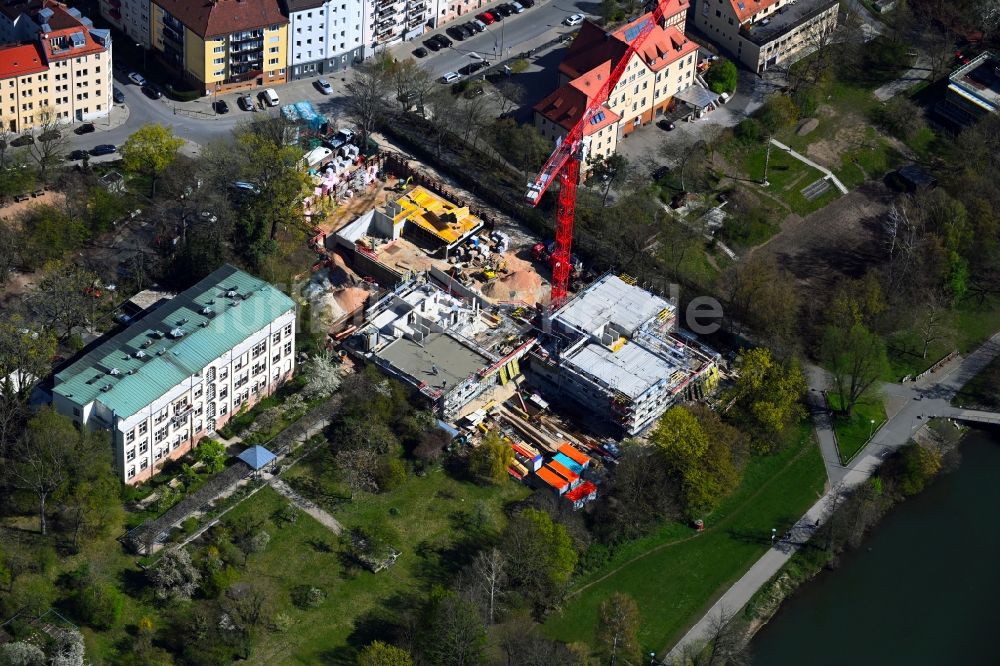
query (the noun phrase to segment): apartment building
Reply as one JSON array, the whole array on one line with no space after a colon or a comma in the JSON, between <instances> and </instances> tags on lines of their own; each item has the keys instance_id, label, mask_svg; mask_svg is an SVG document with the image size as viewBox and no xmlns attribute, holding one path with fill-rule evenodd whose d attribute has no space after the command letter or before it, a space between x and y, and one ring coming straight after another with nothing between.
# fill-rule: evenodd
<instances>
[{"instance_id":1,"label":"apartment building","mask_svg":"<svg viewBox=\"0 0 1000 666\"><path fill-rule=\"evenodd\" d=\"M25 132L52 120L62 122L91 121L107 116L112 106L112 47L110 31L93 27L92 23L77 10L51 0L27 2L0 6L0 40L7 46L0 46L0 123L13 132Z\"/></svg>"},{"instance_id":2,"label":"apartment building","mask_svg":"<svg viewBox=\"0 0 1000 666\"><path fill-rule=\"evenodd\" d=\"M192 287L151 310L128 327L79 357L54 377L53 406L81 426L110 432L117 470L124 483L135 484L151 477L165 462L189 452L199 439L223 425L233 414L267 396L292 375L294 369L295 329L295 307L293 301L274 287L227 264Z\"/></svg>"},{"instance_id":3,"label":"apartment building","mask_svg":"<svg viewBox=\"0 0 1000 666\"><path fill-rule=\"evenodd\" d=\"M288 41L287 79L294 80L329 74L346 68L364 57L364 3L358 0L352 0L346 3L335 0L283 0L285 12L289 19Z\"/></svg>"},{"instance_id":4,"label":"apartment building","mask_svg":"<svg viewBox=\"0 0 1000 666\"><path fill-rule=\"evenodd\" d=\"M202 87L207 94L283 84L287 79L288 55L288 19L283 13L277 0L206 0L202 2L187 0L153 0L151 19L151 46L163 63L179 72L193 85Z\"/></svg>"},{"instance_id":5,"label":"apartment building","mask_svg":"<svg viewBox=\"0 0 1000 666\"><path fill-rule=\"evenodd\" d=\"M735 60L753 71L760 73L778 64L788 65L812 51L833 32L837 24L839 0L699 0L694 15L694 25L706 36Z\"/></svg>"},{"instance_id":6,"label":"apartment building","mask_svg":"<svg viewBox=\"0 0 1000 666\"><path fill-rule=\"evenodd\" d=\"M985 116L1000 113L1000 58L995 53L987 51L961 66L950 74L949 81L943 100L936 105L935 112L942 118L957 128L962 128L973 124Z\"/></svg>"},{"instance_id":7,"label":"apartment building","mask_svg":"<svg viewBox=\"0 0 1000 666\"><path fill-rule=\"evenodd\" d=\"M662 23L653 27L639 51L634 54L617 86L612 90L602 110L592 117L584 136L590 140L586 164L601 156L608 156L616 152L618 141L640 126L652 122L675 105L675 94L695 84L698 46L682 32L688 5L687 0L672 0ZM560 87L534 107L535 125L544 136L553 140L565 136L578 121L613 69L626 54L630 43L653 17L647 14L611 33L589 21L584 22L559 69Z\"/></svg>"},{"instance_id":8,"label":"apartment building","mask_svg":"<svg viewBox=\"0 0 1000 666\"><path fill-rule=\"evenodd\" d=\"M151 47L150 34L150 18L151 4L149 0L98 0L99 14L110 24L136 43L147 49Z\"/></svg>"},{"instance_id":9,"label":"apartment building","mask_svg":"<svg viewBox=\"0 0 1000 666\"><path fill-rule=\"evenodd\" d=\"M676 332L676 307L666 300L614 275L605 275L554 312L551 319L551 333L530 356L530 377L553 395L567 396L586 408L590 414L612 423L629 436L637 435L650 426L677 400L696 398L713 389L718 383L718 354L697 343L690 335Z\"/></svg>"},{"instance_id":10,"label":"apartment building","mask_svg":"<svg viewBox=\"0 0 1000 666\"><path fill-rule=\"evenodd\" d=\"M433 25L438 0L371 0L365 3L364 21L366 50L365 57L373 56L377 49L384 48L402 41L414 39L422 35L427 27Z\"/></svg>"}]
</instances>

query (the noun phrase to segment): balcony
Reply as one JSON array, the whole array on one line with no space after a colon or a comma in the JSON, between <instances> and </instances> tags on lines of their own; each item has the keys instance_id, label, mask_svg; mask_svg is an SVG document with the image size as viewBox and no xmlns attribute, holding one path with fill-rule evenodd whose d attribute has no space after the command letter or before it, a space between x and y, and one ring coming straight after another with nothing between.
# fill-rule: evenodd
<instances>
[{"instance_id":1,"label":"balcony","mask_svg":"<svg viewBox=\"0 0 1000 666\"><path fill-rule=\"evenodd\" d=\"M262 51L264 45L263 40L258 40L256 41L248 41L230 44L230 53L243 53L253 51Z\"/></svg>"},{"instance_id":2,"label":"balcony","mask_svg":"<svg viewBox=\"0 0 1000 666\"><path fill-rule=\"evenodd\" d=\"M183 40L182 33L173 29L164 24L163 33L164 40L172 42L179 45L183 45Z\"/></svg>"},{"instance_id":3,"label":"balcony","mask_svg":"<svg viewBox=\"0 0 1000 666\"><path fill-rule=\"evenodd\" d=\"M237 57L231 57L229 60L230 66L237 67L248 65L255 65L259 69L263 59L263 54L261 53L254 54Z\"/></svg>"},{"instance_id":4,"label":"balcony","mask_svg":"<svg viewBox=\"0 0 1000 666\"><path fill-rule=\"evenodd\" d=\"M422 0L420 2L414 3L407 6L407 10L411 16L414 14L419 14L422 19L423 15L426 9L426 3Z\"/></svg>"},{"instance_id":5,"label":"balcony","mask_svg":"<svg viewBox=\"0 0 1000 666\"><path fill-rule=\"evenodd\" d=\"M251 81L259 77L263 76L263 70L259 69L253 69L248 71L240 72L233 71L228 78L223 81L224 84L236 84Z\"/></svg>"},{"instance_id":6,"label":"balcony","mask_svg":"<svg viewBox=\"0 0 1000 666\"><path fill-rule=\"evenodd\" d=\"M232 33L230 36L230 44L238 43L253 40L262 40L264 35L264 30L251 30L237 33Z\"/></svg>"}]
</instances>

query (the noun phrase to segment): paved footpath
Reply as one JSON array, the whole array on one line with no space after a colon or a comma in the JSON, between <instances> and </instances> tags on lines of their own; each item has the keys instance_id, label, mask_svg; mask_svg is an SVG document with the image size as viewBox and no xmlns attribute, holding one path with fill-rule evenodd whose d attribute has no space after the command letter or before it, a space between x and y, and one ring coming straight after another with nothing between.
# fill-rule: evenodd
<instances>
[{"instance_id":1,"label":"paved footpath","mask_svg":"<svg viewBox=\"0 0 1000 666\"><path fill-rule=\"evenodd\" d=\"M798 160L818 170L824 174L828 180L833 183L842 194L847 194L848 190L838 178L828 169L807 158L790 147L772 138L770 143L780 149L784 150Z\"/></svg>"},{"instance_id":2,"label":"paved footpath","mask_svg":"<svg viewBox=\"0 0 1000 666\"><path fill-rule=\"evenodd\" d=\"M832 488L795 523L788 537L770 549L733 585L721 597L669 652L662 663L667 666L683 656L685 652L702 643L722 617L730 617L744 606L756 592L772 578L801 546L807 542L826 519L843 494L869 478L887 454L908 443L914 431L932 417L999 419L996 415L953 407L949 401L967 382L990 363L1000 352L1000 331L974 352L963 358L957 358L933 374L920 381L903 384L889 384L885 386L886 394L906 400L903 407L893 415L848 466L834 465L843 471L831 478ZM819 375L809 372L810 383ZM821 432L821 421L816 421L817 433ZM824 451L824 462L828 454Z\"/></svg>"}]
</instances>

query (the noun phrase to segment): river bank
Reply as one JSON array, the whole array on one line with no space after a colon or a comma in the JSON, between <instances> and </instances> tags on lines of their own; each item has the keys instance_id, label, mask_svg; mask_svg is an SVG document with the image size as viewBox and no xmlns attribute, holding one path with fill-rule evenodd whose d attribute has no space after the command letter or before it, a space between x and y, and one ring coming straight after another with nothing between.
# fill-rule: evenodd
<instances>
[{"instance_id":1,"label":"river bank","mask_svg":"<svg viewBox=\"0 0 1000 666\"><path fill-rule=\"evenodd\" d=\"M981 631L979 618L992 617L992 601L985 601L1000 584L1000 574L989 570L995 554L1000 551L1000 531L992 530L994 508L1000 504L1000 485L994 482L1000 470L1000 434L995 430L972 430L960 445L961 465L954 453L922 491L891 504L877 516L866 516L877 529L858 535L853 548L831 553L822 542L803 549L751 602L745 612L750 634L757 634L749 646L756 666L801 663L805 654L811 664L958 663L988 663L985 645L989 632L981 633L981 642L966 634ZM937 430L947 436L952 425L945 422Z\"/></svg>"}]
</instances>

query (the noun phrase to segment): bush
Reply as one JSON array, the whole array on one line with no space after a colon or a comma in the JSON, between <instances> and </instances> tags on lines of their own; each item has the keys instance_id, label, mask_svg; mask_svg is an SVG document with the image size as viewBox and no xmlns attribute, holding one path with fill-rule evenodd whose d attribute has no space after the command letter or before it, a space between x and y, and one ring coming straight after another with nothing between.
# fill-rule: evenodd
<instances>
[{"instance_id":1,"label":"bush","mask_svg":"<svg viewBox=\"0 0 1000 666\"><path fill-rule=\"evenodd\" d=\"M188 102L196 100L204 96L204 91L196 89L194 90L178 90L173 85L167 84L165 87L168 97L177 101Z\"/></svg>"},{"instance_id":2,"label":"bush","mask_svg":"<svg viewBox=\"0 0 1000 666\"><path fill-rule=\"evenodd\" d=\"M756 144L761 142L764 137L763 127L759 121L753 118L746 118L739 123L734 130L734 134L738 140L746 144Z\"/></svg>"},{"instance_id":3,"label":"bush","mask_svg":"<svg viewBox=\"0 0 1000 666\"><path fill-rule=\"evenodd\" d=\"M190 535L198 529L199 525L199 521L196 517L192 516L184 520L181 526L184 535Z\"/></svg>"},{"instance_id":4,"label":"bush","mask_svg":"<svg viewBox=\"0 0 1000 666\"><path fill-rule=\"evenodd\" d=\"M904 141L911 139L915 134L926 127L921 109L908 98L901 96L897 96L885 102L874 113L874 118L876 122L893 136Z\"/></svg>"},{"instance_id":5,"label":"bush","mask_svg":"<svg viewBox=\"0 0 1000 666\"><path fill-rule=\"evenodd\" d=\"M204 578L201 584L203 594L208 598L218 598L224 590L228 589L232 585L239 579L239 572L232 566L226 565L214 571Z\"/></svg>"},{"instance_id":6,"label":"bush","mask_svg":"<svg viewBox=\"0 0 1000 666\"><path fill-rule=\"evenodd\" d=\"M310 609L318 607L326 598L326 594L324 590L315 586L303 585L295 588L292 592L292 600L295 605L303 609Z\"/></svg>"},{"instance_id":7,"label":"bush","mask_svg":"<svg viewBox=\"0 0 1000 666\"><path fill-rule=\"evenodd\" d=\"M391 453L382 457L376 472L377 481L380 491L390 491L400 486L407 479L407 472L405 467L400 459Z\"/></svg>"},{"instance_id":8,"label":"bush","mask_svg":"<svg viewBox=\"0 0 1000 666\"><path fill-rule=\"evenodd\" d=\"M124 595L115 588L105 583L88 582L74 595L73 606L76 614L82 622L97 629L104 630L117 626L121 619L124 602Z\"/></svg>"},{"instance_id":9,"label":"bush","mask_svg":"<svg viewBox=\"0 0 1000 666\"><path fill-rule=\"evenodd\" d=\"M726 59L719 59L713 62L705 74L705 79L712 91L716 93L731 93L735 91L738 79L738 73L737 68L734 63Z\"/></svg>"},{"instance_id":10,"label":"bush","mask_svg":"<svg viewBox=\"0 0 1000 666\"><path fill-rule=\"evenodd\" d=\"M765 104L754 114L767 132L772 134L790 125L796 121L798 116L797 108L790 97L786 95L776 95L769 98Z\"/></svg>"},{"instance_id":11,"label":"bush","mask_svg":"<svg viewBox=\"0 0 1000 666\"><path fill-rule=\"evenodd\" d=\"M818 109L820 98L820 91L815 87L805 87L792 92L792 100L798 110L799 117L810 117L815 115Z\"/></svg>"},{"instance_id":12,"label":"bush","mask_svg":"<svg viewBox=\"0 0 1000 666\"><path fill-rule=\"evenodd\" d=\"M292 618L287 613L279 612L273 616L271 626L272 630L278 633L283 633L289 630L292 624Z\"/></svg>"}]
</instances>

